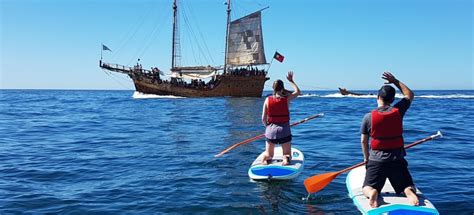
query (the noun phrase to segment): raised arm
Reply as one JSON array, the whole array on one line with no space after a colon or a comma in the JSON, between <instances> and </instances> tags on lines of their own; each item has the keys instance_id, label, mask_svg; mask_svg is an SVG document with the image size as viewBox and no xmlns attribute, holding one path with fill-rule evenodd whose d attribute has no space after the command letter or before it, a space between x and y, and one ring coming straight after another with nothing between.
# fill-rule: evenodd
<instances>
[{"instance_id":1,"label":"raised arm","mask_svg":"<svg viewBox=\"0 0 474 215\"><path fill-rule=\"evenodd\" d=\"M294 90L295 91L291 94L287 96L288 100L292 100L297 97L301 94L301 92L299 88L296 84L293 79L293 72L291 71L289 71L287 75L287 80L289 81L291 85Z\"/></svg>"},{"instance_id":2,"label":"raised arm","mask_svg":"<svg viewBox=\"0 0 474 215\"><path fill-rule=\"evenodd\" d=\"M386 84L390 84L393 83L403 94L408 100L413 101L414 97L414 94L412 90L410 89L403 83L397 79L396 79L394 75L389 72L384 72L384 73L381 78L387 80Z\"/></svg>"}]
</instances>

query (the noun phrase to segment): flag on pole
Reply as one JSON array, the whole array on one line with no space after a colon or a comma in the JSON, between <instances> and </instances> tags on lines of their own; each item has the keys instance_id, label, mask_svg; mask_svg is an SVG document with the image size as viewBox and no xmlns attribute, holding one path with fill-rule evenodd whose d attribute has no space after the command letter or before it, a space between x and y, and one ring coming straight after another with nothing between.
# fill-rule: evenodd
<instances>
[{"instance_id":1,"label":"flag on pole","mask_svg":"<svg viewBox=\"0 0 474 215\"><path fill-rule=\"evenodd\" d=\"M107 51L112 51L112 50L108 48L108 47L103 44L102 45L102 50Z\"/></svg>"},{"instance_id":2,"label":"flag on pole","mask_svg":"<svg viewBox=\"0 0 474 215\"><path fill-rule=\"evenodd\" d=\"M283 62L284 58L285 57L276 51L273 57L275 59L280 62Z\"/></svg>"}]
</instances>

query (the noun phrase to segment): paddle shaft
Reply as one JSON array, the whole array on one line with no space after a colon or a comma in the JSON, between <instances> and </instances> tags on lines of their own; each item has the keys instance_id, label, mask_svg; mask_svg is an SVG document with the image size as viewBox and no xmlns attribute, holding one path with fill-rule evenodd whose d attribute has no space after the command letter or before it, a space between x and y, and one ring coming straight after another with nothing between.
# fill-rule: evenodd
<instances>
[{"instance_id":1,"label":"paddle shaft","mask_svg":"<svg viewBox=\"0 0 474 215\"><path fill-rule=\"evenodd\" d=\"M409 144L404 147L406 149L410 148L414 146L422 143L436 138L443 135L438 130L438 133L434 135L432 135L428 137L421 140L419 140L410 144ZM340 174L346 172L363 165L367 163L365 160L364 162L362 162L347 168L339 171L336 173Z\"/></svg>"},{"instance_id":2,"label":"paddle shaft","mask_svg":"<svg viewBox=\"0 0 474 215\"><path fill-rule=\"evenodd\" d=\"M322 173L324 174L315 175L311 177L306 179L304 182L305 187L308 192L309 193L313 193L317 192L322 189L330 183L339 175L343 173L366 164L366 160L362 162L352 166L336 172ZM429 136L429 137L423 139L412 143L405 146L404 148L407 149L424 142L434 139L438 137L442 137L442 135L440 131L438 131L437 134Z\"/></svg>"},{"instance_id":3,"label":"paddle shaft","mask_svg":"<svg viewBox=\"0 0 474 215\"><path fill-rule=\"evenodd\" d=\"M438 134L432 135L431 136L415 142L405 146L404 148L407 149L424 142L434 139L438 137L442 137L442 133L439 131L436 133Z\"/></svg>"},{"instance_id":4,"label":"paddle shaft","mask_svg":"<svg viewBox=\"0 0 474 215\"><path fill-rule=\"evenodd\" d=\"M219 157L231 150L241 145L255 141L264 137L265 136L264 134L260 134L260 135L247 139L241 142L235 144L227 148L218 154L213 157ZM321 113L309 117L294 123L290 124L290 126L295 126L297 125L308 121L319 117L323 116L325 115Z\"/></svg>"}]
</instances>

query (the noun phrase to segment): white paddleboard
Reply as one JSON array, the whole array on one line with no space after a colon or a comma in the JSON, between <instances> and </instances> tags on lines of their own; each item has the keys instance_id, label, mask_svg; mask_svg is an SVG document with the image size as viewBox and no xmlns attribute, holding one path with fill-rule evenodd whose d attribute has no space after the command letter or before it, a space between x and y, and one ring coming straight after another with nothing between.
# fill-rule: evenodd
<instances>
[{"instance_id":1,"label":"white paddleboard","mask_svg":"<svg viewBox=\"0 0 474 215\"><path fill-rule=\"evenodd\" d=\"M270 164L266 165L262 165L262 160L264 155L264 151L259 155L251 165L248 171L248 174L251 179L258 180L289 180L294 178L298 176L302 171L304 167L304 156L302 152L295 148L291 148L292 159L289 165L282 166L283 158L283 154L281 146L276 146L274 150L274 155L272 160Z\"/></svg>"},{"instance_id":2,"label":"white paddleboard","mask_svg":"<svg viewBox=\"0 0 474 215\"><path fill-rule=\"evenodd\" d=\"M377 214L392 215L402 214L419 215L438 215L439 213L432 203L424 197L420 190L417 189L416 193L419 198L420 206L412 206L404 194L396 195L394 189L387 178L386 182L378 199L380 207L376 208L370 207L368 199L363 195L362 188L366 170L364 165L350 171L347 176L346 180L346 184L349 194L349 196L362 214L373 215Z\"/></svg>"}]
</instances>

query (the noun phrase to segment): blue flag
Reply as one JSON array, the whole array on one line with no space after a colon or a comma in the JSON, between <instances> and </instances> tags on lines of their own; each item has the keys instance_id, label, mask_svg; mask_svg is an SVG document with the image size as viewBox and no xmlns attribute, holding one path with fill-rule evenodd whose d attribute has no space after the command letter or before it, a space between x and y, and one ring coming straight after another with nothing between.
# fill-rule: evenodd
<instances>
[{"instance_id":1,"label":"blue flag","mask_svg":"<svg viewBox=\"0 0 474 215\"><path fill-rule=\"evenodd\" d=\"M110 49L106 46L102 44L102 49L105 51L113 51Z\"/></svg>"}]
</instances>

